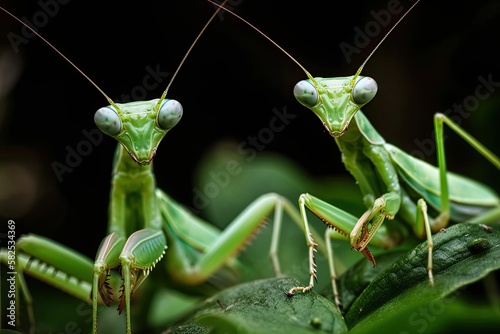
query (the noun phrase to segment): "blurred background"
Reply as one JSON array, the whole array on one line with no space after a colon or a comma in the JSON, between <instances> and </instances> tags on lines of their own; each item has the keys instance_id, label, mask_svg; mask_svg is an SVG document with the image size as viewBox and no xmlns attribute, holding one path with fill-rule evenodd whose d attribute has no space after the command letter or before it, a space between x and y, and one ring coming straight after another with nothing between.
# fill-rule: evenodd
<instances>
[{"instance_id":1,"label":"blurred background","mask_svg":"<svg viewBox=\"0 0 500 334\"><path fill-rule=\"evenodd\" d=\"M261 192L275 191L286 194L294 203L301 192L329 193L338 179L349 184L330 196L353 203L354 214L362 211L354 181L345 171L336 143L324 130L317 117L297 102L292 93L295 83L305 78L301 69L282 52L248 26L226 13L221 13L210 25L185 62L167 95L181 102L184 108L183 119L164 139L153 162L158 186L194 212L223 226ZM66 244L92 258L106 231L112 157L116 144L111 138L97 136L92 143L85 133L94 133L93 113L108 102L93 86L48 46L3 13L0 22L0 214L2 221L15 220L17 234L38 233ZM500 80L498 57L500 6L499 1L441 2L422 1L392 33L367 63L363 73L376 79L379 87L378 96L362 110L386 140L430 162L435 163L432 115L436 112L448 112L466 129L498 155ZM192 42L213 12L215 7L206 1L144 1L133 6L117 1L72 1L62 5L55 1L38 2L2 1L3 6L17 16L34 23L41 34L70 59L116 102L153 99L160 96ZM347 76L353 74L396 20L414 2L402 1L383 27L377 20L393 1L345 1L332 5L330 1L308 1L306 5L294 5L287 1L230 1L232 9L263 31L295 58L314 76ZM500 191L498 171L454 134L447 132L447 161L450 170L471 176ZM266 157L280 160L277 168L234 176L229 186L218 189L225 197L208 195L205 188L232 158L252 166ZM288 123L279 132L268 132L276 114L289 114ZM71 150L85 152L69 166L66 160ZM234 199L223 209L215 206L215 197ZM71 171L54 170L54 165L70 167ZM370 36L362 41L359 34L367 29ZM200 205L199 192L210 198ZM299 173L303 183L289 176ZM253 188L235 187L239 183ZM489 90L483 84L490 81ZM295 169L289 175L287 167Z\"/></svg>"}]
</instances>

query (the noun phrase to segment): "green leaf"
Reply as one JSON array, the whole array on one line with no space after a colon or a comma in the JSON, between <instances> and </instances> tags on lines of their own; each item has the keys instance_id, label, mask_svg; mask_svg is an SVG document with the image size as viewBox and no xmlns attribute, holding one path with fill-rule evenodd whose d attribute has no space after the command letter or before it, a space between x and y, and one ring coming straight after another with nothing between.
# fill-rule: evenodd
<instances>
[{"instance_id":1,"label":"green leaf","mask_svg":"<svg viewBox=\"0 0 500 334\"><path fill-rule=\"evenodd\" d=\"M317 334L326 333L347 333L347 328L343 319L334 304L314 291L289 297L285 294L289 289L300 284L293 278L274 278L272 279L259 280L229 288L206 300L197 312L187 322L169 330L165 333L256 333L269 334L273 333L302 334L313 333Z\"/></svg>"},{"instance_id":2,"label":"green leaf","mask_svg":"<svg viewBox=\"0 0 500 334\"><path fill-rule=\"evenodd\" d=\"M406 315L406 324L410 323L408 316L418 308L442 302L444 297L473 282L480 280L492 271L500 268L500 231L477 224L460 223L450 227L443 231L433 235L434 248L433 259L434 287L430 286L426 267L428 255L427 241L422 243L386 269L383 273L376 277L353 304L345 318L348 327L355 332L365 332L372 331L374 326L384 321L388 316L395 316L400 312Z\"/></svg>"},{"instance_id":3,"label":"green leaf","mask_svg":"<svg viewBox=\"0 0 500 334\"><path fill-rule=\"evenodd\" d=\"M392 249L394 250L387 251L376 256L376 267L373 267L372 263L363 257L355 264L351 267L338 278L337 283L341 300L343 312L348 312L352 304L373 280L377 276L402 256L408 252L408 250L400 249ZM330 284L328 288L323 290L321 294L327 297L329 300L334 301L333 296L332 287Z\"/></svg>"}]
</instances>

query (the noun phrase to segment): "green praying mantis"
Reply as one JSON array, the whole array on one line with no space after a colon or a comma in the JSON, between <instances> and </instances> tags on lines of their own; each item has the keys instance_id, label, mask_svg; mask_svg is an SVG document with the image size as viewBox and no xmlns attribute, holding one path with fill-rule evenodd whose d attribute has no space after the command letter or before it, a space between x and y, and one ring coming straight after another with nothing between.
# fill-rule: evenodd
<instances>
[{"instance_id":1,"label":"green praying mantis","mask_svg":"<svg viewBox=\"0 0 500 334\"><path fill-rule=\"evenodd\" d=\"M335 141L340 150L344 166L352 175L360 188L366 210L359 218L308 193L303 193L298 200L302 219L306 229L309 225L307 209L321 219L328 227L325 233L334 298L339 310L343 306L335 282L336 277L331 239L349 239L351 247L359 252L375 266L376 260L367 246L371 245L382 248L392 248L404 241L407 230L401 225L383 223L396 217L405 222L413 234L420 238L426 238L428 246L428 260L427 269L429 284L433 286L433 247L432 234L444 229L449 223L466 221L485 225L500 218L500 198L491 187L464 176L448 171L446 165L444 139L444 124L451 129L496 167L500 170L500 159L492 152L443 113L435 113L434 118L434 128L436 141L437 167L415 157L385 141L360 109L369 103L376 95L378 88L375 80L361 74L365 64L393 29L418 2L417 0L400 18L380 41L353 76L330 78L314 77L299 63L281 47L253 25L235 13L231 13L260 33L288 56L303 70L308 78L295 84L293 93L298 102L313 112L320 120L327 132ZM295 287L288 291L289 296L308 291L314 287L315 271L314 258L310 255L310 280L308 285ZM310 235L306 234L311 255L315 244Z\"/></svg>"},{"instance_id":2,"label":"green praying mantis","mask_svg":"<svg viewBox=\"0 0 500 334\"><path fill-rule=\"evenodd\" d=\"M196 286L206 281L223 269L233 274L238 270L239 265L235 257L250 240L274 209L274 226L270 252L273 267L277 275L282 275L277 254L278 240L283 212L287 214L301 227L300 213L286 198L274 193L265 194L255 200L222 231L198 217L157 187L152 165L160 141L180 120L183 114L183 107L178 101L166 98L169 87L193 46L217 13L217 9L193 43L160 98L151 100L125 103L115 103L91 80L60 52L36 32L31 30L89 80L106 99L110 105L98 109L94 117L95 124L102 132L118 141L114 156L109 207L108 235L102 240L94 261L63 245L39 235L25 235L16 240L15 250L2 249L1 261L16 273L16 294L22 292L27 302L31 331L35 330L35 321L31 305L33 301L24 278L24 274L32 276L92 305L92 329L95 334L98 330L98 304L110 305L118 300L118 312L125 312L127 334L132 332L131 311L131 298L156 266L165 267L172 280L187 286ZM6 13L22 23L19 19L0 7Z\"/></svg>"},{"instance_id":3,"label":"green praying mantis","mask_svg":"<svg viewBox=\"0 0 500 334\"><path fill-rule=\"evenodd\" d=\"M88 274L83 274L87 277L82 282L82 286L78 286L72 291L81 291L81 299L88 300L90 299L88 297L92 288L89 280L88 279ZM92 272L92 267L93 265L91 260L85 259L78 255L74 260L78 259L83 260L81 265L78 265L74 262L66 269L70 270L72 268L81 269L85 273L89 272L88 267ZM56 284L56 286L63 288L70 287L70 281L64 281L65 275L61 271L61 285ZM169 249L168 247L166 251L166 255L167 257L170 251L175 251L172 246L169 240L168 242ZM356 219L346 214L348 222L354 222L355 224ZM67 255L70 259L70 250L67 248L63 248L61 252L68 252ZM164 258L158 265L161 265L167 262ZM48 241L55 249L56 244L50 241ZM116 279L116 275L114 275L110 278ZM21 257L21 261L28 258ZM34 271L29 273L35 274L35 269L32 270ZM385 227L383 224L379 231ZM48 278L45 274L44 279ZM376 240L371 242L373 244ZM154 271L158 271L158 269ZM59 252L56 253L59 254Z\"/></svg>"}]
</instances>

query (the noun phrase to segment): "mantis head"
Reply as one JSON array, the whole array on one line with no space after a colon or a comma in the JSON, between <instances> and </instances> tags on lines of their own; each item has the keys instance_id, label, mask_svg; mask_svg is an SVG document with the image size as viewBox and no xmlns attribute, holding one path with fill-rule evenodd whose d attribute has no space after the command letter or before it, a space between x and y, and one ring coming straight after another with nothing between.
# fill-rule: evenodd
<instances>
[{"instance_id":1,"label":"mantis head","mask_svg":"<svg viewBox=\"0 0 500 334\"><path fill-rule=\"evenodd\" d=\"M206 0L229 13L245 23L256 31L273 44L301 68L307 76L308 80L303 80L296 84L294 88L294 95L301 104L310 109L319 117L330 134L334 137L340 137L346 132L353 117L359 109L373 99L377 92L377 85L374 79L368 77L360 76L361 71L366 63L391 32L416 5L420 1L417 0L397 21L382 38L364 61L354 76L334 78L313 78L307 70L292 56L272 39L245 19L211 0Z\"/></svg>"},{"instance_id":2,"label":"mantis head","mask_svg":"<svg viewBox=\"0 0 500 334\"><path fill-rule=\"evenodd\" d=\"M117 140L124 148L135 162L140 166L149 165L156 153L157 147L167 132L177 124L182 116L183 112L182 106L178 101L170 99L155 99L148 101L133 102L125 104L112 104L106 107L102 107L95 113L94 120L97 126L101 131Z\"/></svg>"},{"instance_id":3,"label":"mantis head","mask_svg":"<svg viewBox=\"0 0 500 334\"><path fill-rule=\"evenodd\" d=\"M109 105L98 110L94 116L94 120L99 129L108 135L118 140L134 161L140 166L149 165L156 153L158 145L167 132L176 125L182 116L183 108L178 101L165 98L169 88L190 52L210 23L218 13L219 9L213 14L197 36L184 56L163 93L161 98L148 101L133 102L125 104L114 103L97 84L92 81L88 76L69 59L34 29L2 7L0 9L17 21L37 36L65 60L95 87L107 100ZM222 2L222 7L227 1Z\"/></svg>"},{"instance_id":4,"label":"mantis head","mask_svg":"<svg viewBox=\"0 0 500 334\"><path fill-rule=\"evenodd\" d=\"M321 120L324 126L333 137L339 137L343 135L348 128L352 118L361 107L371 101L376 94L378 89L377 84L373 78L356 75L348 77L328 78L311 78L298 82L295 86L293 92L296 98L300 103L314 112Z\"/></svg>"},{"instance_id":5,"label":"mantis head","mask_svg":"<svg viewBox=\"0 0 500 334\"><path fill-rule=\"evenodd\" d=\"M365 65L371 57L393 30L416 5L420 1L417 0L397 21L389 30L378 43L361 65L354 76L333 78L313 78L306 69L277 44L277 47L290 57L304 71L308 78L297 83L294 88L294 94L296 98L301 104L310 109L321 119L325 127L333 137L340 137L346 132L353 117L361 107L371 101L376 94L378 88L374 79L360 75Z\"/></svg>"}]
</instances>

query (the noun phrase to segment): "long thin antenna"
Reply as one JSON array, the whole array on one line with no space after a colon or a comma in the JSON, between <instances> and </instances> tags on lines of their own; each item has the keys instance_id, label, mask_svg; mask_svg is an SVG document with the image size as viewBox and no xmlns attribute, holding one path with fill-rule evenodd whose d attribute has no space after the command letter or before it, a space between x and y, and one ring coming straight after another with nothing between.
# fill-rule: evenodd
<instances>
[{"instance_id":1,"label":"long thin antenna","mask_svg":"<svg viewBox=\"0 0 500 334\"><path fill-rule=\"evenodd\" d=\"M224 10L236 17L248 25L268 40L284 53L302 69L308 77L308 78L313 79L313 78L309 72L292 56L273 40L255 26L237 14L228 9L224 7L223 8L224 3L220 5L211 0L207 0L207 1Z\"/></svg>"},{"instance_id":2,"label":"long thin antenna","mask_svg":"<svg viewBox=\"0 0 500 334\"><path fill-rule=\"evenodd\" d=\"M286 51L273 40L256 27L243 18L237 14L228 9L227 9L211 0L206 0L209 2L228 12L242 21L247 24L267 39L296 63L305 73L309 79L311 79L315 84L315 81L309 72L294 58ZM353 78L353 83L361 72L363 68L367 62L379 47L393 30L402 20L416 5L420 0L417 0L398 20L390 29L374 48L362 64L358 70Z\"/></svg>"},{"instance_id":3,"label":"long thin antenna","mask_svg":"<svg viewBox=\"0 0 500 334\"><path fill-rule=\"evenodd\" d=\"M113 101L109 98L99 86L94 82L81 70L70 60L61 52L54 46L38 33L31 27L4 8L0 6L0 9L6 13L27 28L37 36L44 42L49 46L56 52L64 59L91 83L107 100L111 105L115 105Z\"/></svg>"},{"instance_id":4,"label":"long thin antenna","mask_svg":"<svg viewBox=\"0 0 500 334\"><path fill-rule=\"evenodd\" d=\"M0 6L0 9L6 13L20 23L26 27L31 31L56 52L72 66L92 84L107 100L111 105L116 105L104 92L98 85L94 82L68 58L54 46L31 27L4 8ZM177 75L184 62L196 43L217 14L221 8L217 8L217 9L207 22L193 42L184 56L172 77L170 81L162 95L159 101L160 102L165 98L170 87L173 81ZM225 0L220 6L224 6L228 0Z\"/></svg>"},{"instance_id":5,"label":"long thin antenna","mask_svg":"<svg viewBox=\"0 0 500 334\"><path fill-rule=\"evenodd\" d=\"M357 71L353 79L354 82L356 79L360 74L365 65L371 57L379 47L385 40L389 35L404 18L419 2L421 0L417 0L397 21L377 44L373 50L370 53L361 65L359 69Z\"/></svg>"},{"instance_id":6,"label":"long thin antenna","mask_svg":"<svg viewBox=\"0 0 500 334\"><path fill-rule=\"evenodd\" d=\"M220 5L221 6L217 5L219 7L210 18L193 42L179 64L171 79L159 100L159 103L165 98L169 89L171 85L178 73L184 62L197 42L208 26L209 25L220 10L225 5L228 0L224 0L224 2Z\"/></svg>"}]
</instances>

